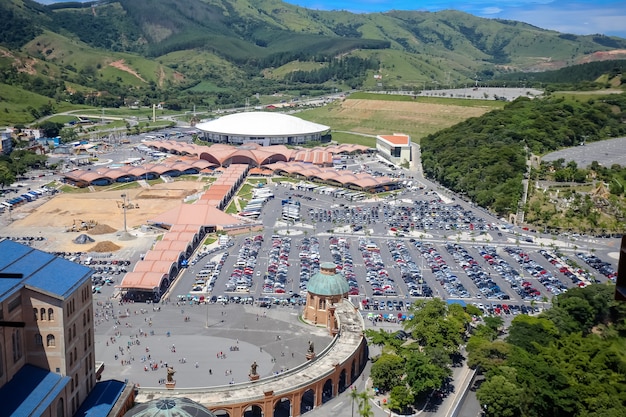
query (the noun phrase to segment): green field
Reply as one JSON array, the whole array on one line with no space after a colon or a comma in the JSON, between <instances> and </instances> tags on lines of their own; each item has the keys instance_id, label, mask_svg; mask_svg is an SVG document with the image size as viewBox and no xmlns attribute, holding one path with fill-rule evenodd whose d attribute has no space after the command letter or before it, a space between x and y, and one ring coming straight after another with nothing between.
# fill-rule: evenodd
<instances>
[{"instance_id":1,"label":"green field","mask_svg":"<svg viewBox=\"0 0 626 417\"><path fill-rule=\"evenodd\" d=\"M400 133L409 134L414 142L419 142L421 138L445 128L452 126L471 117L477 117L494 109L502 108L504 103L496 101L419 97L414 99L410 96L362 93L353 93L346 100L321 107L298 112L298 117L314 122L330 126L333 133L333 140L342 143L356 143L375 147L375 139L357 134L374 136Z\"/></svg>"}]
</instances>

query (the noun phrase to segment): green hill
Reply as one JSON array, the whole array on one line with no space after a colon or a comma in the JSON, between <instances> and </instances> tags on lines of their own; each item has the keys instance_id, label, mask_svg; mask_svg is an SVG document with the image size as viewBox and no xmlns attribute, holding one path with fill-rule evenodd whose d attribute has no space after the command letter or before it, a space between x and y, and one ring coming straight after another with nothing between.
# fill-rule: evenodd
<instances>
[{"instance_id":1,"label":"green hill","mask_svg":"<svg viewBox=\"0 0 626 417\"><path fill-rule=\"evenodd\" d=\"M61 3L45 6L29 0L6 0L0 4L0 15L8 18L0 29L0 81L40 94L39 84L55 84L55 88L47 88L42 96L58 101L99 106L122 106L130 101L149 104L156 102L176 103L182 107L194 104L209 106L241 105L256 94L270 94L280 91L331 91L335 88L421 89L429 85L460 85L478 79L485 82L512 72L554 69L585 61L604 53L614 59L626 54L626 39L602 36L577 36L540 29L524 23L480 18L457 11L426 12L394 11L384 13L356 14L340 11L315 11L274 0L187 0L183 3L175 0L106 0L90 3Z\"/></svg>"}]
</instances>

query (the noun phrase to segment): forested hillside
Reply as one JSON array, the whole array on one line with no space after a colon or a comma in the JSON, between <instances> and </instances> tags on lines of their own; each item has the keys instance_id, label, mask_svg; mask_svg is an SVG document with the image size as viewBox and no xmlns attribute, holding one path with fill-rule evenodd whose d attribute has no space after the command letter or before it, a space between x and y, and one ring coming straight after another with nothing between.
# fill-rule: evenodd
<instances>
[{"instance_id":1,"label":"forested hillside","mask_svg":"<svg viewBox=\"0 0 626 417\"><path fill-rule=\"evenodd\" d=\"M478 78L485 84L513 70L558 68L598 57L605 59L626 55L626 39L602 36L573 36L545 30L520 22L481 18L451 10L433 13L405 11L359 14L340 11L311 10L275 0L187 0L183 3L170 0L104 0L91 3L68 2L45 6L30 0L6 0L0 3L0 13L6 20L0 31L0 69L5 85L37 93L57 103L65 101L96 106L121 106L129 102L147 104L161 103L178 108L201 106L257 105L256 95L286 91L296 96L312 92L323 94L339 89L419 90L428 86L459 85L473 82ZM24 122L27 115L24 103L12 102L20 94L5 95L5 119Z\"/></svg>"},{"instance_id":2,"label":"forested hillside","mask_svg":"<svg viewBox=\"0 0 626 417\"><path fill-rule=\"evenodd\" d=\"M426 176L459 193L465 194L473 201L500 214L504 214L515 211L521 198L523 177L526 171L526 160L529 153L540 155L559 148L576 145L584 141L595 141L626 134L626 95L606 95L600 99L583 102L557 98L535 99L521 98L505 106L503 110L493 111L478 118L474 118L424 138L421 143L423 168Z\"/></svg>"},{"instance_id":3,"label":"forested hillside","mask_svg":"<svg viewBox=\"0 0 626 417\"><path fill-rule=\"evenodd\" d=\"M478 327L467 344L468 363L487 376L477 392L477 396L487 416L534 417L550 416L555 417L617 417L626 415L626 357L624 353L626 330L626 303L613 301L613 287L599 284L581 288L574 288L552 299L552 307L537 316L517 315L513 321L505 340L497 339L498 332L485 324Z\"/></svg>"}]
</instances>

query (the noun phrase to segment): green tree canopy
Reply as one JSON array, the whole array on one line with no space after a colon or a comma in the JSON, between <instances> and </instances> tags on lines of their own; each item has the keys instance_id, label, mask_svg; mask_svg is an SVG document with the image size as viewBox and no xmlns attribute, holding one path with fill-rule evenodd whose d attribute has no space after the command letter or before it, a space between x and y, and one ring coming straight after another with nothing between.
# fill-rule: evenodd
<instances>
[{"instance_id":1,"label":"green tree canopy","mask_svg":"<svg viewBox=\"0 0 626 417\"><path fill-rule=\"evenodd\" d=\"M374 386L383 392L388 392L394 387L402 383L401 380L404 374L404 359L397 355L393 354L383 354L379 357L378 357L372 366L371 371L371 375Z\"/></svg>"}]
</instances>

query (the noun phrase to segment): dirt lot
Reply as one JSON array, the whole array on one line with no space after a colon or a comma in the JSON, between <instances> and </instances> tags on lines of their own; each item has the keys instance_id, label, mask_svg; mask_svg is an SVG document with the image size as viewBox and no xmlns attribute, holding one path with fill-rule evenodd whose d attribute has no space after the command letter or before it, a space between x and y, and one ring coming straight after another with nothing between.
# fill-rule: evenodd
<instances>
[{"instance_id":1,"label":"dirt lot","mask_svg":"<svg viewBox=\"0 0 626 417\"><path fill-rule=\"evenodd\" d=\"M0 220L2 227L1 235L17 237L30 236L42 236L46 238L45 242L33 246L50 251L88 251L100 242L111 242L122 249L137 246L146 246L145 239L153 243L154 235L140 232L140 227L149 220L181 204L185 196L191 195L199 190L201 184L193 181L176 181L178 182L158 184L149 189L140 188L110 191L75 194L60 194L29 203L14 210L9 220L9 213L2 213ZM127 230L137 238L129 240L120 239L124 226L124 218L121 194L125 193L130 203L126 211ZM76 244L71 241L83 232L96 241L92 243ZM71 231L73 226L80 229L83 222L96 226L91 230Z\"/></svg>"}]
</instances>

